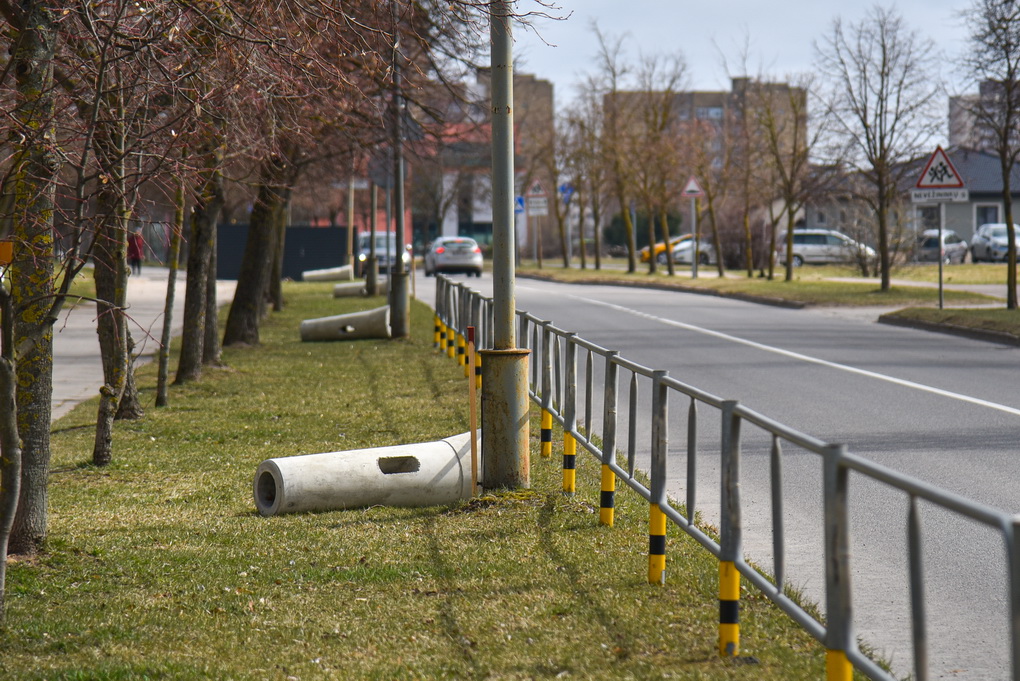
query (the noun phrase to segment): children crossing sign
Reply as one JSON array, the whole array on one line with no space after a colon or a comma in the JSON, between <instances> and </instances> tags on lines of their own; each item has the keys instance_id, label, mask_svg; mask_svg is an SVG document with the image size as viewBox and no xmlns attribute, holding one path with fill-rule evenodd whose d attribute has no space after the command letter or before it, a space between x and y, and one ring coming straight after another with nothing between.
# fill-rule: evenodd
<instances>
[{"instance_id":1,"label":"children crossing sign","mask_svg":"<svg viewBox=\"0 0 1020 681\"><path fill-rule=\"evenodd\" d=\"M969 201L969 193L962 178L943 149L939 145L926 164L911 194L911 200L915 203L963 202Z\"/></svg>"}]
</instances>

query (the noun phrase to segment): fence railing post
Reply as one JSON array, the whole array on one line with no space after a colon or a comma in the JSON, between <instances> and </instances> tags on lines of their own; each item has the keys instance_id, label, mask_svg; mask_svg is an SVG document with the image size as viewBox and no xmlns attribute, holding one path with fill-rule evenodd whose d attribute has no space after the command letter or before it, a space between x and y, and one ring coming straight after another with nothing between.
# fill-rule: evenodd
<instances>
[{"instance_id":1,"label":"fence railing post","mask_svg":"<svg viewBox=\"0 0 1020 681\"><path fill-rule=\"evenodd\" d=\"M618 393L618 366L614 360L619 356L619 352L611 351L605 357L605 378L602 431L602 456L600 498L600 524L611 527L614 525L615 507L615 491L616 477L609 464L615 462L616 452Z\"/></svg>"},{"instance_id":2,"label":"fence railing post","mask_svg":"<svg viewBox=\"0 0 1020 681\"><path fill-rule=\"evenodd\" d=\"M658 370L653 373L652 382L652 432L650 477L649 544L649 565L648 578L650 583L665 584L666 515L661 508L667 504L666 488L668 441L668 388L662 383L668 373L664 371Z\"/></svg>"},{"instance_id":3,"label":"fence railing post","mask_svg":"<svg viewBox=\"0 0 1020 681\"><path fill-rule=\"evenodd\" d=\"M852 666L847 657L847 653L854 645L852 614L848 498L848 470L839 464L847 451L845 445L829 445L824 453L823 473L825 540L826 617L826 668L828 681L850 681L852 674Z\"/></svg>"},{"instance_id":4,"label":"fence railing post","mask_svg":"<svg viewBox=\"0 0 1020 681\"><path fill-rule=\"evenodd\" d=\"M547 458L551 457L552 449L552 416L551 412L552 400L552 363L551 342L552 334L547 324L543 324L542 331L541 356L542 370L541 407L542 405L540 438L541 446L540 453L542 457Z\"/></svg>"},{"instance_id":5,"label":"fence railing post","mask_svg":"<svg viewBox=\"0 0 1020 681\"><path fill-rule=\"evenodd\" d=\"M1010 610L1011 616L1010 627L1012 671L1012 681L1020 681L1020 515L1013 517L1008 533L1009 589L1011 606Z\"/></svg>"},{"instance_id":6,"label":"fence railing post","mask_svg":"<svg viewBox=\"0 0 1020 681\"><path fill-rule=\"evenodd\" d=\"M740 574L736 567L737 561L741 560L742 544L742 524L739 489L740 477L740 418L735 412L738 402L730 400L722 402L720 528L719 601L719 655L726 657L736 656L739 651L740 632L739 627L740 592Z\"/></svg>"},{"instance_id":7,"label":"fence railing post","mask_svg":"<svg viewBox=\"0 0 1020 681\"><path fill-rule=\"evenodd\" d=\"M570 497L576 493L576 459L577 441L573 433L576 431L577 393L576 366L576 346L575 342L576 334L570 333L564 338L565 348L565 395L562 407L564 420L563 469L562 492Z\"/></svg>"}]
</instances>

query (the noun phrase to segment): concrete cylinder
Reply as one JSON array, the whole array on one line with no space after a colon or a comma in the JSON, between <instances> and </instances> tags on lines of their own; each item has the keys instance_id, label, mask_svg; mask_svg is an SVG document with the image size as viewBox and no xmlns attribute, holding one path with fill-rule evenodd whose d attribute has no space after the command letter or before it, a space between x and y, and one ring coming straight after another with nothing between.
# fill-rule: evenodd
<instances>
[{"instance_id":1,"label":"concrete cylinder","mask_svg":"<svg viewBox=\"0 0 1020 681\"><path fill-rule=\"evenodd\" d=\"M362 297L366 295L366 289L365 285L359 282L347 282L336 284L333 289L333 298L354 297Z\"/></svg>"},{"instance_id":2,"label":"concrete cylinder","mask_svg":"<svg viewBox=\"0 0 1020 681\"><path fill-rule=\"evenodd\" d=\"M301 321L300 329L301 341L322 341L345 340L373 338L390 338L389 311L389 305L371 310Z\"/></svg>"},{"instance_id":3,"label":"concrete cylinder","mask_svg":"<svg viewBox=\"0 0 1020 681\"><path fill-rule=\"evenodd\" d=\"M302 272L302 281L311 282L342 281L354 281L354 270L352 265L343 265L345 266L315 270L311 270Z\"/></svg>"},{"instance_id":4,"label":"concrete cylinder","mask_svg":"<svg viewBox=\"0 0 1020 681\"><path fill-rule=\"evenodd\" d=\"M259 513L266 517L288 513L348 509L375 505L398 506L425 506L449 504L471 497L470 434L464 433L440 441L397 446L267 459L258 466L253 483L254 500Z\"/></svg>"},{"instance_id":5,"label":"concrete cylinder","mask_svg":"<svg viewBox=\"0 0 1020 681\"><path fill-rule=\"evenodd\" d=\"M483 359L482 370L481 422L482 426L482 485L486 488L530 488L529 419L529 398L527 376L529 350L514 349L510 350L484 350L479 352Z\"/></svg>"}]
</instances>

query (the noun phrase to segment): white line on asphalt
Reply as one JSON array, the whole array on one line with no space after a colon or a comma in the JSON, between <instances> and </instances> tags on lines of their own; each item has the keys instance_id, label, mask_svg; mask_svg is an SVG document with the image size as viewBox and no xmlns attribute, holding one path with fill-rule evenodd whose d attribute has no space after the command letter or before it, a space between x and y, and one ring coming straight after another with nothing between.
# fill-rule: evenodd
<instances>
[{"instance_id":1,"label":"white line on asphalt","mask_svg":"<svg viewBox=\"0 0 1020 681\"><path fill-rule=\"evenodd\" d=\"M704 328L660 317L602 301L574 295L568 297L589 303L606 307L650 320L751 347L783 356L828 367L910 388L996 410L1010 414L1020 416L1020 409L989 401L870 371L809 356L756 342Z\"/></svg>"}]
</instances>

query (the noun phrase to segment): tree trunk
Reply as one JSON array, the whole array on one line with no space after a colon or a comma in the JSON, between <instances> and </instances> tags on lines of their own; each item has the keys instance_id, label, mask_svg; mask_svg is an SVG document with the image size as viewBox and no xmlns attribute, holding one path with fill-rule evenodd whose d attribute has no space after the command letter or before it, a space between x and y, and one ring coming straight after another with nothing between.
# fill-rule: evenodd
<instances>
[{"instance_id":1,"label":"tree trunk","mask_svg":"<svg viewBox=\"0 0 1020 681\"><path fill-rule=\"evenodd\" d=\"M600 271L601 267L602 235L601 234L601 208L599 200L594 199L592 206L594 233L594 240L595 252L594 256L595 262L595 269Z\"/></svg>"},{"instance_id":2,"label":"tree trunk","mask_svg":"<svg viewBox=\"0 0 1020 681\"><path fill-rule=\"evenodd\" d=\"M880 290L887 293L890 289L890 267L888 221L888 181L884 172L880 168L877 174L878 197L877 214L881 283Z\"/></svg>"},{"instance_id":3,"label":"tree trunk","mask_svg":"<svg viewBox=\"0 0 1020 681\"><path fill-rule=\"evenodd\" d=\"M1012 205L1011 186L1010 176L1012 163L1010 158L1000 154L1001 174L1003 180L1002 197L1004 209L1004 217L1007 229L1007 309L1012 310L1017 309L1018 305L1016 289L1017 283L1016 265L1017 261L1016 238Z\"/></svg>"},{"instance_id":4,"label":"tree trunk","mask_svg":"<svg viewBox=\"0 0 1020 681\"><path fill-rule=\"evenodd\" d=\"M18 433L15 389L16 381L12 327L13 311L10 296L0 283L0 351L0 625L5 621L5 609L7 550L17 508L20 487L21 467L21 451Z\"/></svg>"},{"instance_id":5,"label":"tree trunk","mask_svg":"<svg viewBox=\"0 0 1020 681\"><path fill-rule=\"evenodd\" d=\"M624 223L627 242L628 254L628 273L636 273L636 254L635 229L625 199L622 188L618 188L617 197Z\"/></svg>"},{"instance_id":6,"label":"tree trunk","mask_svg":"<svg viewBox=\"0 0 1020 681\"><path fill-rule=\"evenodd\" d=\"M128 269L126 255L127 233L122 200L116 187L119 182L115 178L100 195L99 203L100 223L97 230L93 259L95 264L94 273L97 301L97 327L104 374L104 384L101 388L93 453L93 463L98 466L108 465L112 459L112 439L113 423L126 382L126 374L129 368L125 308Z\"/></svg>"},{"instance_id":7,"label":"tree trunk","mask_svg":"<svg viewBox=\"0 0 1020 681\"><path fill-rule=\"evenodd\" d=\"M277 182L280 173L279 162L271 159L263 169L263 179L250 217L247 241L239 272L233 300L229 310L223 341L225 346L244 345L255 345L259 343L259 326L272 271L273 257L279 240L277 219L284 200L281 188Z\"/></svg>"},{"instance_id":8,"label":"tree trunk","mask_svg":"<svg viewBox=\"0 0 1020 681\"><path fill-rule=\"evenodd\" d=\"M208 153L204 184L192 216L187 269L183 327L181 342L181 351L175 383L180 384L200 378L204 353L206 322L207 281L209 274L210 258L217 220L224 200L222 174L219 168L221 154L219 148Z\"/></svg>"},{"instance_id":9,"label":"tree trunk","mask_svg":"<svg viewBox=\"0 0 1020 681\"><path fill-rule=\"evenodd\" d=\"M17 426L22 445L21 486L18 509L8 548L11 553L34 553L43 547L46 538L53 362L51 308L54 276L53 241L54 181L60 166L59 155L55 149L53 125L54 107L52 64L57 34L49 2L21 2L24 27L11 42L14 47L12 62L19 102L12 116L17 125L16 145L8 180L14 198L14 258L10 268L12 302L16 313L13 322L13 344L19 349L16 370Z\"/></svg>"},{"instance_id":10,"label":"tree trunk","mask_svg":"<svg viewBox=\"0 0 1020 681\"><path fill-rule=\"evenodd\" d=\"M654 212L650 205L646 207L647 213L647 229L649 256L649 263L648 274L655 274L657 270L657 256L655 252L656 236L656 230Z\"/></svg>"},{"instance_id":11,"label":"tree trunk","mask_svg":"<svg viewBox=\"0 0 1020 681\"><path fill-rule=\"evenodd\" d=\"M203 353L203 365L217 367L222 366L222 354L219 333L217 293L217 247L216 240L217 224L214 220L213 225L211 243L209 250L205 294L206 298L205 305L206 312L204 330Z\"/></svg>"},{"instance_id":12,"label":"tree trunk","mask_svg":"<svg viewBox=\"0 0 1020 681\"><path fill-rule=\"evenodd\" d=\"M276 222L276 231L277 239L274 251L273 265L271 274L269 295L273 311L282 312L284 305L282 283L287 230L288 225L286 218L288 214L287 206L290 200L290 189L285 192L284 202L277 211ZM353 261L353 254L350 259Z\"/></svg>"},{"instance_id":13,"label":"tree trunk","mask_svg":"<svg viewBox=\"0 0 1020 681\"><path fill-rule=\"evenodd\" d=\"M582 270L587 269L587 255L586 242L584 233L585 217L585 202L581 201L578 206L578 210L579 216L578 221L579 243L580 267Z\"/></svg>"},{"instance_id":14,"label":"tree trunk","mask_svg":"<svg viewBox=\"0 0 1020 681\"><path fill-rule=\"evenodd\" d=\"M136 420L144 417L144 407L142 406L135 376L135 367L133 354L136 347L129 327L127 332L127 347L128 365L123 393L114 420Z\"/></svg>"},{"instance_id":15,"label":"tree trunk","mask_svg":"<svg viewBox=\"0 0 1020 681\"><path fill-rule=\"evenodd\" d=\"M675 266L671 244L671 238L668 220L668 216L665 210L661 210L659 214L660 226L664 243L666 244L666 259L668 275L671 277L675 276Z\"/></svg>"},{"instance_id":16,"label":"tree trunk","mask_svg":"<svg viewBox=\"0 0 1020 681\"><path fill-rule=\"evenodd\" d=\"M171 338L173 315L176 293L176 283L179 264L180 248L183 235L185 202L184 193L184 181L180 178L175 193L175 219L168 256L169 273L164 311L164 320L158 356L157 394L155 403L157 407L164 407L168 405L169 347Z\"/></svg>"}]
</instances>

